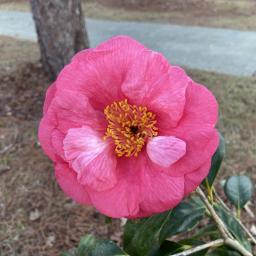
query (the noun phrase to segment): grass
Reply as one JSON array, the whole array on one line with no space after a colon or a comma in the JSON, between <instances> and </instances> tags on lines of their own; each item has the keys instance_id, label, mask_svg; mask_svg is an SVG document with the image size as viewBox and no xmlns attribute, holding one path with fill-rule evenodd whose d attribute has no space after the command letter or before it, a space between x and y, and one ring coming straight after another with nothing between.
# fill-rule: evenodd
<instances>
[{"instance_id":1,"label":"grass","mask_svg":"<svg viewBox=\"0 0 256 256\"><path fill-rule=\"evenodd\" d=\"M86 16L93 18L117 20L129 20L144 21L165 22L186 25L193 25L215 27L240 29L241 30L256 30L256 2L253 0L237 0L233 1L227 0L203 0L183 1L177 0L155 1L151 1L150 4L143 4L143 1L138 1L139 5L125 6L125 7L119 4L122 0L97 0L91 1L83 1L83 8ZM0 1L0 10L30 11L29 3L25 0L17 1Z\"/></svg>"}]
</instances>

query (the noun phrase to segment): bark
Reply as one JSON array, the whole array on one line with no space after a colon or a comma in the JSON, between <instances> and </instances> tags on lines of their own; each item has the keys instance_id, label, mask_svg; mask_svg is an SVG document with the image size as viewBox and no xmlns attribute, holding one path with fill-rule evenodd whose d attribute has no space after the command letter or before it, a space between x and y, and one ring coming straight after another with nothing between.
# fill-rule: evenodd
<instances>
[{"instance_id":1,"label":"bark","mask_svg":"<svg viewBox=\"0 0 256 256\"><path fill-rule=\"evenodd\" d=\"M89 47L89 42L87 32L85 26L85 22L80 0L30 0L33 16L35 23L41 55L42 64L49 76L54 80L65 64L69 63L72 57L76 52Z\"/></svg>"}]
</instances>

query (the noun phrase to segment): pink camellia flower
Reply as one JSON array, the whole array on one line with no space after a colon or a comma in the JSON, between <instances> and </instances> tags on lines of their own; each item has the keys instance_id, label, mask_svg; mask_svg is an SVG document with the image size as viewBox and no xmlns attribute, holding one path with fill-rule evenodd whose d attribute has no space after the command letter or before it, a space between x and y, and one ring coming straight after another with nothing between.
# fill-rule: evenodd
<instances>
[{"instance_id":1,"label":"pink camellia flower","mask_svg":"<svg viewBox=\"0 0 256 256\"><path fill-rule=\"evenodd\" d=\"M70 64L63 69L54 83L48 88L44 105L44 115L39 126L39 137L42 147L48 156L54 161L56 178L63 191L80 204L92 205L105 215L116 218L123 217L132 218L149 216L175 207L185 196L196 188L208 174L212 157L217 148L219 140L215 126L218 116L218 108L216 100L209 90L193 81L180 67L170 65L166 59L159 53L150 50L131 38L124 36L117 36L101 44L93 49L85 50L75 55Z\"/></svg>"}]
</instances>

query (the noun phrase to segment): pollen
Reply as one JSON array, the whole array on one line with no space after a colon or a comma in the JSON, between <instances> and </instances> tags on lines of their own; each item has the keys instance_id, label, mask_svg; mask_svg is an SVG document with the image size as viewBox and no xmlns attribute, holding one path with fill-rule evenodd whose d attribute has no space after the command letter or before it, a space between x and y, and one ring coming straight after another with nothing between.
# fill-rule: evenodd
<instances>
[{"instance_id":1,"label":"pollen","mask_svg":"<svg viewBox=\"0 0 256 256\"><path fill-rule=\"evenodd\" d=\"M111 138L115 145L115 151L118 157L123 157L121 156L129 157L133 156L137 157L139 153L142 149L148 138L152 137L157 136L158 132L156 125L156 116L152 112L148 111L147 107L143 106L132 105L128 103L127 98L125 100L114 102L106 107L104 110L105 117L108 122L108 126L105 134L104 139Z\"/></svg>"}]
</instances>

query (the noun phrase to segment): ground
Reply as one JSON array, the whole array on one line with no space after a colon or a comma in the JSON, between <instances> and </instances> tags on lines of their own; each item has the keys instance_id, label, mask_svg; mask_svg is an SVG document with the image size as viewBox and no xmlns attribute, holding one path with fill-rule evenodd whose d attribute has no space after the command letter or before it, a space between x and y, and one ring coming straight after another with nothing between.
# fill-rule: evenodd
<instances>
[{"instance_id":1,"label":"ground","mask_svg":"<svg viewBox=\"0 0 256 256\"><path fill-rule=\"evenodd\" d=\"M0 152L1 156L0 169L0 178L1 195L3 199L0 203L0 238L3 255L57 255L60 250L69 248L76 244L80 236L87 233L92 233L101 237L119 240L120 236L120 230L119 221L115 221L114 225L104 224L104 218L89 207L84 207L76 205L61 192L54 179L53 167L49 160L44 155L37 141L37 133L38 121L42 113L42 103L45 91L49 82L39 62L39 52L36 44L24 41L19 41L6 37L0 37L1 51L0 72L0 131L1 137ZM255 150L256 136L255 132L256 126L255 104L256 92L256 78L240 78L193 70L187 70L193 79L206 85L213 91L217 98L220 106L220 116L219 127L226 139L227 147L227 154L219 180L223 179L231 174L244 173L252 177L256 181L255 169L256 167ZM244 213L245 223L250 227L254 220Z\"/></svg>"},{"instance_id":2,"label":"ground","mask_svg":"<svg viewBox=\"0 0 256 256\"><path fill-rule=\"evenodd\" d=\"M256 30L256 0L234 0L236 1L225 0L153 0L82 0L84 12L87 17L105 19L124 20L128 20L164 22L168 22L176 24L206 26L214 27L231 28L245 30ZM0 0L0 10L10 10L29 11L30 9L28 0Z\"/></svg>"}]
</instances>

